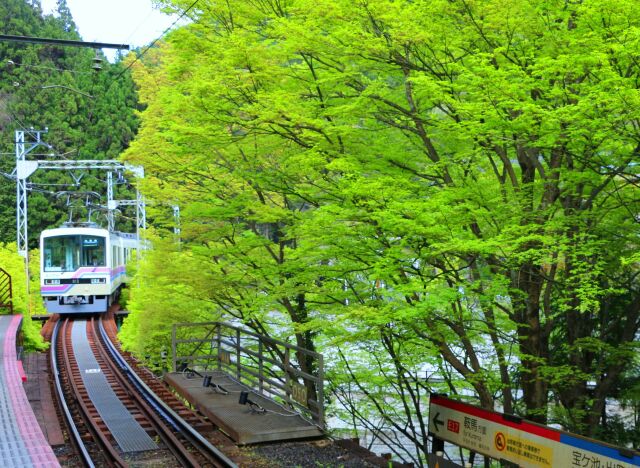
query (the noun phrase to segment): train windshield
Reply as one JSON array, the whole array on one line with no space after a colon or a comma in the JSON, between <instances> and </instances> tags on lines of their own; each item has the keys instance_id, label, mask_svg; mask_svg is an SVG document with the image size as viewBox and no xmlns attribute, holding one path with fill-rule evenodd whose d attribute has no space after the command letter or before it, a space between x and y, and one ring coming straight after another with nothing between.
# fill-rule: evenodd
<instances>
[{"instance_id":1,"label":"train windshield","mask_svg":"<svg viewBox=\"0 0 640 468\"><path fill-rule=\"evenodd\" d=\"M44 253L44 272L71 272L76 270L81 267L85 267L106 266L105 249L105 237L82 235L65 235L45 238L43 247Z\"/></svg>"}]
</instances>

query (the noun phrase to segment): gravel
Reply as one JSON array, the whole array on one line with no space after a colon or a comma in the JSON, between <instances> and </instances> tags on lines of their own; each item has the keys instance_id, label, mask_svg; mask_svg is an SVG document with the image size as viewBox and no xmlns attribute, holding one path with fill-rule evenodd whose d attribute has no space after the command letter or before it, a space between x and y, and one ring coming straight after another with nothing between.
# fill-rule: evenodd
<instances>
[{"instance_id":1,"label":"gravel","mask_svg":"<svg viewBox=\"0 0 640 468\"><path fill-rule=\"evenodd\" d=\"M311 442L296 442L275 444L256 446L251 449L254 455L265 460L268 466L286 468L364 468L386 466L380 458L377 464L361 457L353 451L344 448L329 439Z\"/></svg>"}]
</instances>

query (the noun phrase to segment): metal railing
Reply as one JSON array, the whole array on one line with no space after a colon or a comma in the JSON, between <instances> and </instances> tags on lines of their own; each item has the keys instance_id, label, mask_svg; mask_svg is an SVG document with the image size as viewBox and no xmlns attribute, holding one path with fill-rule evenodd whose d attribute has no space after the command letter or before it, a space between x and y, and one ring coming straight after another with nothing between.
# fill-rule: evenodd
<instances>
[{"instance_id":1,"label":"metal railing","mask_svg":"<svg viewBox=\"0 0 640 468\"><path fill-rule=\"evenodd\" d=\"M11 277L4 269L0 268L0 309L8 310L8 314L13 314L12 282Z\"/></svg>"},{"instance_id":2,"label":"metal railing","mask_svg":"<svg viewBox=\"0 0 640 468\"><path fill-rule=\"evenodd\" d=\"M201 372L217 370L225 373L256 392L298 412L303 416L324 429L325 425L324 404L324 379L323 356L318 353L224 322L207 322L203 323L180 323L172 325L172 356L174 373L187 368Z\"/></svg>"}]
</instances>

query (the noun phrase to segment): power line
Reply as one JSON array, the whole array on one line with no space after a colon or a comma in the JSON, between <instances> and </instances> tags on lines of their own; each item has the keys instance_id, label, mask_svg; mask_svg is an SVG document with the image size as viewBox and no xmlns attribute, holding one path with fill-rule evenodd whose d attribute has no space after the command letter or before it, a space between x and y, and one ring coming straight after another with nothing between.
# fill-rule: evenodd
<instances>
[{"instance_id":1,"label":"power line","mask_svg":"<svg viewBox=\"0 0 640 468\"><path fill-rule=\"evenodd\" d=\"M92 74L96 71L89 71L85 72L77 70L60 68L43 66L41 65L32 65L21 63L17 63L12 60L7 60L7 65L12 66L23 68L29 68L49 70L63 72L67 72L75 74Z\"/></svg>"},{"instance_id":2,"label":"power line","mask_svg":"<svg viewBox=\"0 0 640 468\"><path fill-rule=\"evenodd\" d=\"M150 9L147 15L143 20L139 22L137 26L135 26L134 30L129 34L125 40L126 41L128 42L140 28L143 24L147 22L147 21L151 16L154 12L154 8Z\"/></svg>"},{"instance_id":3,"label":"power line","mask_svg":"<svg viewBox=\"0 0 640 468\"><path fill-rule=\"evenodd\" d=\"M79 90L62 85L43 85L45 86L40 86L39 88L44 90L45 89L60 88L72 91L74 92L90 98L93 100L94 96Z\"/></svg>"},{"instance_id":4,"label":"power line","mask_svg":"<svg viewBox=\"0 0 640 468\"><path fill-rule=\"evenodd\" d=\"M114 78L107 89L108 90L114 82L122 76L126 72L139 60L144 56L149 49L155 45L158 40L159 40L179 21L199 2L199 0L195 0L173 23L162 32L160 36L159 36L140 53L125 69Z\"/></svg>"}]
</instances>

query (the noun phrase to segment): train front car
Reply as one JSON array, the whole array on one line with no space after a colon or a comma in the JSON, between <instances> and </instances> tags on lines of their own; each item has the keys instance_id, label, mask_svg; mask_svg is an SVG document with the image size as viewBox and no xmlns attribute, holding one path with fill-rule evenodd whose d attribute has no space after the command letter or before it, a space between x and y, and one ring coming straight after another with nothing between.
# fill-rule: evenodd
<instances>
[{"instance_id":1,"label":"train front car","mask_svg":"<svg viewBox=\"0 0 640 468\"><path fill-rule=\"evenodd\" d=\"M115 293L120 281L112 281L112 273L117 276L112 267L112 252L110 235L107 230L96 227L65 227L42 231L40 242L41 256L41 293L48 313L74 314L83 313L101 313L107 310Z\"/></svg>"}]
</instances>

